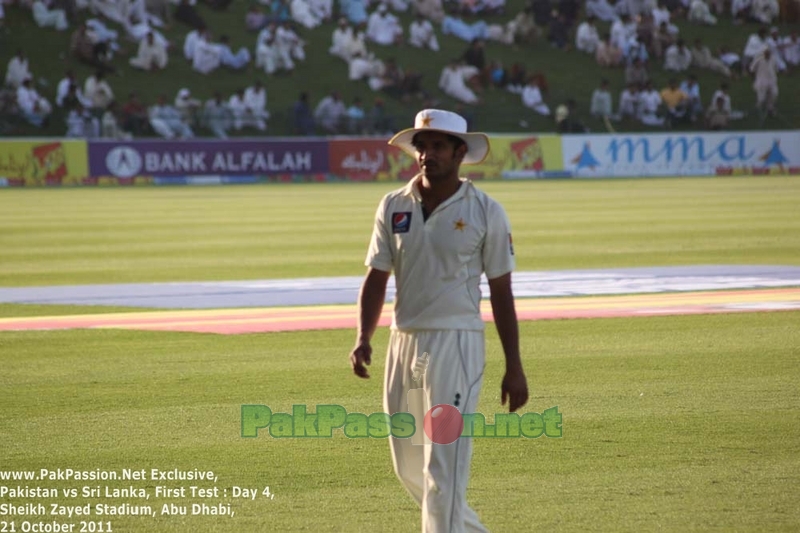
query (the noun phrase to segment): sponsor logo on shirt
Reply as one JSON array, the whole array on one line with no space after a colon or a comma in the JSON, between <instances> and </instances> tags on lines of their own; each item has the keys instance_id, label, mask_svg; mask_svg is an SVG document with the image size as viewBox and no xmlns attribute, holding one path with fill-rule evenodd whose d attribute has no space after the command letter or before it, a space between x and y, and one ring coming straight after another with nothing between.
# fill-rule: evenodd
<instances>
[{"instance_id":1,"label":"sponsor logo on shirt","mask_svg":"<svg viewBox=\"0 0 800 533\"><path fill-rule=\"evenodd\" d=\"M513 257L514 253L514 250L513 241L511 233L508 234L509 246L510 253Z\"/></svg>"},{"instance_id":2,"label":"sponsor logo on shirt","mask_svg":"<svg viewBox=\"0 0 800 533\"><path fill-rule=\"evenodd\" d=\"M392 233L395 234L401 233L405 233L409 232L412 212L394 212L392 215Z\"/></svg>"}]
</instances>

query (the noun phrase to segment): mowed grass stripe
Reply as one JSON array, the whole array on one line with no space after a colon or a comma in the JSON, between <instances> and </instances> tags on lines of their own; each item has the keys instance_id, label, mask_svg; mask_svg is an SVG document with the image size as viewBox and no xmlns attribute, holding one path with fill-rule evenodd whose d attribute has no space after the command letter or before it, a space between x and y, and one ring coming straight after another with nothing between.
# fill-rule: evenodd
<instances>
[{"instance_id":1,"label":"mowed grass stripe","mask_svg":"<svg viewBox=\"0 0 800 533\"><path fill-rule=\"evenodd\" d=\"M800 393L795 385L800 377L800 312L733 315L537 322L521 324L523 354L533 393L527 409L540 411L557 404L564 417L564 438L551 440L497 439L476 440L469 500L492 531L529 532L532 526L571 531L709 530L742 531L762 530L791 531L800 527L800 512L794 499L800 488ZM0 335L0 404L0 462L15 468L211 468L220 476L220 485L269 486L276 495L275 501L233 502L235 519L202 518L114 519L115 529L130 531L377 531L399 532L419 529L419 512L393 476L385 440L317 439L239 438L240 404L263 403L287 412L293 404L341 403L351 412L380 412L380 391L387 332L383 327L376 336L371 381L352 377L345 358L354 338L352 330L230 336L118 331L11 332ZM486 378L478 410L487 414L500 412L499 387L503 366L499 340L489 327ZM57 487L76 484L50 482Z\"/></svg>"},{"instance_id":2,"label":"mowed grass stripe","mask_svg":"<svg viewBox=\"0 0 800 533\"><path fill-rule=\"evenodd\" d=\"M376 184L325 184L190 188L87 189L77 190L7 190L0 193L0 224L3 228L4 253L0 257L0 286L169 281L255 279L364 274L363 264L376 206L383 194L400 186L399 182ZM800 179L765 176L761 178L727 178L478 183L484 189L504 204L512 221L518 265L520 270L731 263L800 264L800 223L795 200L800 194Z\"/></svg>"}]
</instances>

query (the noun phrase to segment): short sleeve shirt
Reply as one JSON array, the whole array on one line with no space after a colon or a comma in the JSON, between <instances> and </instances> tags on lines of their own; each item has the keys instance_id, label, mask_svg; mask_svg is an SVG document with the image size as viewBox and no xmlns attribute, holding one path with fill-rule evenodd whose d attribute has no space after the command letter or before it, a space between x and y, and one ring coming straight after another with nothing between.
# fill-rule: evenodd
<instances>
[{"instance_id":1,"label":"short sleeve shirt","mask_svg":"<svg viewBox=\"0 0 800 533\"><path fill-rule=\"evenodd\" d=\"M401 330L440 329L484 330L480 312L480 277L483 272L490 280L512 272L515 266L510 224L503 207L464 178L456 193L440 205L424 221L421 200L417 187L417 178L413 178L407 186L386 195L378 205L374 228L365 264L370 267L387 272L394 271L397 289L392 327Z\"/></svg>"}]
</instances>

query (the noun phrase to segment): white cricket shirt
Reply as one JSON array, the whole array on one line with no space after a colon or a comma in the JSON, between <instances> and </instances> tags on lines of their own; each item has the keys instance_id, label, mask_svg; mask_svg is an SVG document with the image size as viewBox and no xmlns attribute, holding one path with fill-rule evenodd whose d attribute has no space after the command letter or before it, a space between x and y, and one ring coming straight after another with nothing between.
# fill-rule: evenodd
<instances>
[{"instance_id":1,"label":"white cricket shirt","mask_svg":"<svg viewBox=\"0 0 800 533\"><path fill-rule=\"evenodd\" d=\"M397 288L392 328L403 330L442 329L484 330L484 325L480 315L480 278L483 271L490 280L513 271L515 265L509 220L502 206L465 179L456 193L441 204L424 221L421 200L417 186L418 175L406 186L383 197L377 209L374 228L365 264L370 267L387 272L394 270Z\"/></svg>"}]
</instances>

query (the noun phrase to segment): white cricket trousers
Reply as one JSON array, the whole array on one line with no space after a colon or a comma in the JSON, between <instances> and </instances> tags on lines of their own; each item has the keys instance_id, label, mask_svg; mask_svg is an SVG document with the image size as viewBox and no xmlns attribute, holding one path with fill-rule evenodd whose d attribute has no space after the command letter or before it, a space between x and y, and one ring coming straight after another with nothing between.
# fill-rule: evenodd
<instances>
[{"instance_id":1,"label":"white cricket trousers","mask_svg":"<svg viewBox=\"0 0 800 533\"><path fill-rule=\"evenodd\" d=\"M484 331L456 330L428 330L406 331L392 330L385 369L384 408L386 413L409 412L407 401L409 390L423 386L427 397L428 409L438 404L456 405L461 414L475 412L482 383L485 359ZM460 438L448 445L439 444L413 445L411 438L401 439L390 436L389 440L395 473L422 510L422 533L437 533L487 532L476 514L467 504L466 495L472 451L472 439ZM428 367L420 383L413 381L412 376L416 358L427 351L429 358ZM422 420L416 420L416 432L424 431Z\"/></svg>"}]
</instances>

